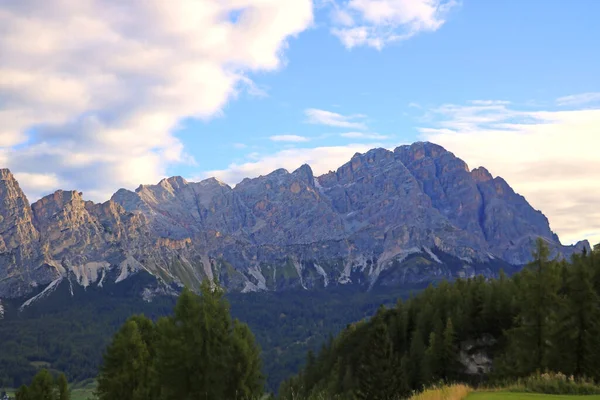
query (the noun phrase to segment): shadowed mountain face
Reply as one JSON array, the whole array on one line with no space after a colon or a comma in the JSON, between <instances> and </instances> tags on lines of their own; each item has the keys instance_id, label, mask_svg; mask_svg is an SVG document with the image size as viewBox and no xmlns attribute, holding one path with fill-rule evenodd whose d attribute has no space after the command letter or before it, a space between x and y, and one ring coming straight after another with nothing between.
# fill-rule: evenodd
<instances>
[{"instance_id":1,"label":"shadowed mountain face","mask_svg":"<svg viewBox=\"0 0 600 400\"><path fill-rule=\"evenodd\" d=\"M535 210L500 177L495 178L483 167L471 171L463 161L441 147L431 143L416 143L393 150L377 149L355 156L336 171L315 178L308 164L291 173L282 169L254 179L246 179L233 188L213 178L193 184L178 176L163 180L156 185L142 185L134 192L120 188L107 203L97 204L84 200L78 191L58 191L30 205L9 170L0 170L0 297L20 297L46 284L48 292L65 278L72 285L102 285L109 280L118 282L143 269L156 277L156 284L142 293L148 298L172 285L197 286L203 278L216 279L230 291L284 290L291 287L315 287L344 284L397 285L478 274L494 276L500 267L521 266L529 261L535 239L542 236L555 254L565 257L590 245L586 241L573 246L562 246L542 213Z\"/></svg>"}]
</instances>

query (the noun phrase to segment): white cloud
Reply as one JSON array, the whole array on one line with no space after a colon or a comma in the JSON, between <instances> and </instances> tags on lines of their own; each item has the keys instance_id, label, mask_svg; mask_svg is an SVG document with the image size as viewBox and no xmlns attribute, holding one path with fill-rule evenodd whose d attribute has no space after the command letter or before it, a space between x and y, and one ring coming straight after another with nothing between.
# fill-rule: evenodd
<instances>
[{"instance_id":1,"label":"white cloud","mask_svg":"<svg viewBox=\"0 0 600 400\"><path fill-rule=\"evenodd\" d=\"M15 177L19 183L19 185L24 192L50 191L57 187L60 183L58 178L56 174L50 173L38 173L34 174L30 173L16 173Z\"/></svg>"},{"instance_id":2,"label":"white cloud","mask_svg":"<svg viewBox=\"0 0 600 400\"><path fill-rule=\"evenodd\" d=\"M208 171L201 178L215 177L231 185L235 185L243 179L247 177L251 178L267 174L279 168L284 168L291 172L305 163L310 165L315 175L320 175L336 169L350 160L353 155L358 152L362 153L376 147L381 147L380 143L370 143L366 144L351 144L344 146L327 146L312 148L304 148L288 149L272 154L255 157L255 161L245 163L241 164L233 163L223 170Z\"/></svg>"},{"instance_id":3,"label":"white cloud","mask_svg":"<svg viewBox=\"0 0 600 400\"><path fill-rule=\"evenodd\" d=\"M294 143L303 142L308 142L310 139L306 137L297 135L276 135L268 137L270 140L276 142L296 142Z\"/></svg>"},{"instance_id":4,"label":"white cloud","mask_svg":"<svg viewBox=\"0 0 600 400\"><path fill-rule=\"evenodd\" d=\"M591 103L600 102L600 92L591 92L587 93L566 96L556 99L556 103L561 106L571 106L587 104Z\"/></svg>"},{"instance_id":5,"label":"white cloud","mask_svg":"<svg viewBox=\"0 0 600 400\"><path fill-rule=\"evenodd\" d=\"M312 2L308 0L176 0L168 2L157 0L102 1L98 0L29 0L4 3L0 9L0 102L0 147L4 163L20 176L29 196L34 197L65 186L83 190L88 198L104 200L118 187L135 187L141 182L153 182L165 175L167 167L175 163L194 163L174 134L180 121L186 118L209 118L219 114L225 104L242 90L256 96L265 95L264 89L255 86L247 74L256 71L271 71L281 67L288 39L312 25ZM230 16L234 12L239 14L234 23Z\"/></svg>"},{"instance_id":6,"label":"white cloud","mask_svg":"<svg viewBox=\"0 0 600 400\"><path fill-rule=\"evenodd\" d=\"M355 132L348 132L340 134L341 137L357 139L369 139L382 140L389 139L389 136L375 133Z\"/></svg>"},{"instance_id":7,"label":"white cloud","mask_svg":"<svg viewBox=\"0 0 600 400\"><path fill-rule=\"evenodd\" d=\"M450 0L349 0L338 2L332 2L331 18L334 26L330 31L341 40L345 47L349 49L359 46L369 46L380 50L389 43L408 39L421 32L432 32L438 30L445 22L448 14L451 9L458 5L458 1Z\"/></svg>"},{"instance_id":8,"label":"white cloud","mask_svg":"<svg viewBox=\"0 0 600 400\"><path fill-rule=\"evenodd\" d=\"M244 149L248 147L246 144L242 143L234 143L233 146L234 148L239 149Z\"/></svg>"},{"instance_id":9,"label":"white cloud","mask_svg":"<svg viewBox=\"0 0 600 400\"><path fill-rule=\"evenodd\" d=\"M509 101L497 100L472 100L468 103L475 105L491 106L492 105L507 105L511 103Z\"/></svg>"},{"instance_id":10,"label":"white cloud","mask_svg":"<svg viewBox=\"0 0 600 400\"><path fill-rule=\"evenodd\" d=\"M366 118L364 115L360 114L345 116L341 114L319 109L308 109L304 111L308 118L307 122L314 124L345 128L356 129L363 130L361 129L368 129L364 122L355 121Z\"/></svg>"},{"instance_id":11,"label":"white cloud","mask_svg":"<svg viewBox=\"0 0 600 400\"><path fill-rule=\"evenodd\" d=\"M422 128L421 132L425 139L443 146L465 160L472 167L485 166L495 175L502 176L519 193L525 196L534 207L541 210L549 219L552 227L559 235L563 242L569 243L586 238L593 242L600 242L600 209L597 204L600 197L600 109L561 111L523 111L490 101L489 105L446 105L434 110L430 116L438 118L430 127Z\"/></svg>"}]
</instances>

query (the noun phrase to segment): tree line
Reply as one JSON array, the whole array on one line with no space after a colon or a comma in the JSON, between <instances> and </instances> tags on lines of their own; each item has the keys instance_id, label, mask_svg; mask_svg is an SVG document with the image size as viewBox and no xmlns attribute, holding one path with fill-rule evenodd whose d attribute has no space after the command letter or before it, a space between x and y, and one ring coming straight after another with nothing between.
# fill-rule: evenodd
<instances>
[{"instance_id":1,"label":"tree line","mask_svg":"<svg viewBox=\"0 0 600 400\"><path fill-rule=\"evenodd\" d=\"M22 385L16 393L16 400L69 400L71 398L67 380L65 374L59 374L55 379L47 369L42 369L33 379L30 386Z\"/></svg>"},{"instance_id":2,"label":"tree line","mask_svg":"<svg viewBox=\"0 0 600 400\"><path fill-rule=\"evenodd\" d=\"M141 274L114 285L106 282L104 288L90 287L85 290L74 286L75 297L71 297L68 285L59 288L42 302L37 302L19 313L18 308L24 300L5 303L6 316L0 323L0 387L14 388L31 382L41 364L54 374L64 372L70 382L79 382L97 377L104 352L114 335L131 315L143 314L155 321L159 318L171 314L177 298L169 296L158 296L148 303L139 296L142 287L150 282ZM308 349L317 349L331 334L336 335L350 323L373 315L380 304L394 305L399 295L407 298L411 291L423 289L425 285L397 288L379 287L366 293L361 286L344 286L316 290L292 289L280 292L226 293L232 316L248 324L262 349L263 372L267 377L267 390L276 391L282 381L296 374L304 364Z\"/></svg>"},{"instance_id":3,"label":"tree line","mask_svg":"<svg viewBox=\"0 0 600 400\"><path fill-rule=\"evenodd\" d=\"M349 325L342 333L322 347L318 355L309 352L306 365L298 375L284 382L279 390L281 399L309 398L317 394L326 398L383 400L408 396L411 392L440 381L461 381L476 384L485 381L510 380L543 371L560 372L570 376L600 381L600 245L595 246L593 251L575 255L570 261L551 259L545 242L539 238L534 255L534 260L520 272L508 278L503 272L497 280L487 280L482 277L445 282L432 286L406 301L400 301L391 309L382 308L369 320Z\"/></svg>"},{"instance_id":4,"label":"tree line","mask_svg":"<svg viewBox=\"0 0 600 400\"><path fill-rule=\"evenodd\" d=\"M132 316L117 333L106 350L97 380L98 385L96 394L99 400L111 400L116 398L136 400L233 399L256 399L264 392L264 378L261 372L260 351L248 326L230 317L228 302L224 299L222 289L204 281L199 295L187 289L182 292L171 316L161 318L155 323L143 316Z\"/></svg>"}]
</instances>

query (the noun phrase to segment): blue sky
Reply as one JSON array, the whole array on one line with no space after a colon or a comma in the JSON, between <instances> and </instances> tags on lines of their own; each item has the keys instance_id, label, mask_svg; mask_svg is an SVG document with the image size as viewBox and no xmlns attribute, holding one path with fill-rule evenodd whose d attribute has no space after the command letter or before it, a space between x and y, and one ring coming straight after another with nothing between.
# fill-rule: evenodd
<instances>
[{"instance_id":1,"label":"blue sky","mask_svg":"<svg viewBox=\"0 0 600 400\"><path fill-rule=\"evenodd\" d=\"M309 142L294 143L295 147L342 145L358 142L338 135L352 130L306 123L305 110L313 107L346 115L365 114L369 132L389 136L387 141L360 140L392 145L420 140L419 127L426 125L422 120L426 109L448 103L463 104L470 100L483 99L506 100L528 109L530 103L545 105L545 109L557 109L553 100L570 94L600 91L600 52L594 51L600 37L596 16L600 14L600 3L592 1L576 1L569 4L559 1L464 1L450 12L444 25L435 32L422 33L404 42L390 44L381 50L364 46L347 50L328 30L329 7L319 10L315 17L315 26L291 40L285 54L287 65L278 72L250 75L256 84L265 89L267 96L262 98L244 94L224 108L224 115L206 122L188 122L186 127L179 135L188 151L197 159L197 166L172 166L169 173L193 176L204 170L225 169L232 161L242 162L250 153L267 153L286 148L290 143L269 141L268 137L278 135L298 135L310 138ZM247 148L236 148L233 143L246 144ZM417 104L424 108L410 107Z\"/></svg>"},{"instance_id":2,"label":"blue sky","mask_svg":"<svg viewBox=\"0 0 600 400\"><path fill-rule=\"evenodd\" d=\"M308 162L318 174L337 168L353 155L375 147L391 148L419 140L431 140L448 148L474 168L483 164L495 175L500 175L550 218L551 225L567 243L584 238L600 242L600 176L600 76L599 28L600 2L589 0L560 1L392 0L201 0L58 1L33 0L0 4L0 83L0 166L10 167L32 201L57 189L79 189L91 200L104 201L121 186L130 189L177 174L194 181L213 175L233 185L245 177L259 176L281 167L291 170Z\"/></svg>"}]
</instances>

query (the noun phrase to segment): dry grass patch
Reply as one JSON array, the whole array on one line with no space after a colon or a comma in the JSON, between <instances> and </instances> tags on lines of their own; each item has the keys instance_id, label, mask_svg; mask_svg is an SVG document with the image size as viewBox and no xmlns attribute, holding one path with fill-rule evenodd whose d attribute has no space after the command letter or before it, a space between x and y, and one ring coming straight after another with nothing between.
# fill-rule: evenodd
<instances>
[{"instance_id":1,"label":"dry grass patch","mask_svg":"<svg viewBox=\"0 0 600 400\"><path fill-rule=\"evenodd\" d=\"M450 386L433 387L422 392L414 395L408 400L462 400L466 398L472 390L471 387L461 384L448 385Z\"/></svg>"}]
</instances>

